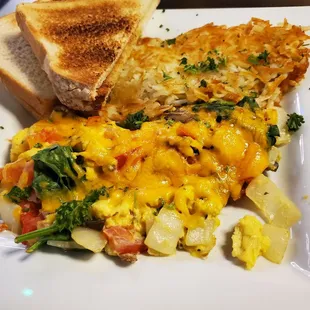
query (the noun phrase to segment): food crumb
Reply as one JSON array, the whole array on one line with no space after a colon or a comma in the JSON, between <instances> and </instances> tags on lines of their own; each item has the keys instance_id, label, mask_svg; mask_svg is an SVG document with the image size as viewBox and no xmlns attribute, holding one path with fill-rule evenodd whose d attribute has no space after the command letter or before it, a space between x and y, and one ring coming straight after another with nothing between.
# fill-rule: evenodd
<instances>
[{"instance_id":1,"label":"food crumb","mask_svg":"<svg viewBox=\"0 0 310 310\"><path fill-rule=\"evenodd\" d=\"M2 126L0 126L0 129L3 130L5 128Z\"/></svg>"},{"instance_id":2,"label":"food crumb","mask_svg":"<svg viewBox=\"0 0 310 310\"><path fill-rule=\"evenodd\" d=\"M162 23L159 27L160 28L164 27L163 26Z\"/></svg>"},{"instance_id":3,"label":"food crumb","mask_svg":"<svg viewBox=\"0 0 310 310\"><path fill-rule=\"evenodd\" d=\"M165 13L166 10L164 9L163 8L162 13Z\"/></svg>"},{"instance_id":4,"label":"food crumb","mask_svg":"<svg viewBox=\"0 0 310 310\"><path fill-rule=\"evenodd\" d=\"M307 195L306 195L302 196L303 201L304 200L306 200L310 197Z\"/></svg>"},{"instance_id":5,"label":"food crumb","mask_svg":"<svg viewBox=\"0 0 310 310\"><path fill-rule=\"evenodd\" d=\"M196 16L200 15L198 14L197 12Z\"/></svg>"},{"instance_id":6,"label":"food crumb","mask_svg":"<svg viewBox=\"0 0 310 310\"><path fill-rule=\"evenodd\" d=\"M171 30L168 28L166 28L166 31L169 32Z\"/></svg>"}]
</instances>

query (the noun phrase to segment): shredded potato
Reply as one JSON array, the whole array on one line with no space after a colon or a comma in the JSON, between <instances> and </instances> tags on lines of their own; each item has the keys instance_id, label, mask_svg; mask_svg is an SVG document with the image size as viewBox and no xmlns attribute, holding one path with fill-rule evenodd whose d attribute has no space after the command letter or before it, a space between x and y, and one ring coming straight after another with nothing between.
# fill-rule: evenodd
<instances>
[{"instance_id":1,"label":"shredded potato","mask_svg":"<svg viewBox=\"0 0 310 310\"><path fill-rule=\"evenodd\" d=\"M270 107L278 105L284 93L296 85L303 78L308 66L309 49L302 44L309 38L301 27L291 25L285 20L282 25L273 26L267 21L254 18L248 23L233 27L217 26L211 23L178 36L174 45L158 39L142 38L139 43L134 49L131 57L124 67L120 77L112 93L110 103L104 107L102 113L107 117L114 120L122 119L125 115L145 108L146 114L153 118L179 105L179 102L193 102L199 99L207 101L213 98L228 100L236 103L244 97L255 93L258 97L257 102L263 107ZM185 70L185 58L187 65L198 65L200 62L208 61L208 57L222 64L215 70L193 72ZM265 52L269 53L266 62L255 63L255 57ZM205 80L205 87L201 87L201 80Z\"/></svg>"}]
</instances>

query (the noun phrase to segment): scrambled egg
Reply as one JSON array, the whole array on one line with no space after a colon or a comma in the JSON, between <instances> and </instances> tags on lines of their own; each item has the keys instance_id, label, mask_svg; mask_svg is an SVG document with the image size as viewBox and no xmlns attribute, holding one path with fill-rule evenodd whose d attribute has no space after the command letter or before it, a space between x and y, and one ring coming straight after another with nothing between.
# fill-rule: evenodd
<instances>
[{"instance_id":1,"label":"scrambled egg","mask_svg":"<svg viewBox=\"0 0 310 310\"><path fill-rule=\"evenodd\" d=\"M233 247L232 256L237 258L246 264L246 269L252 269L254 266L258 257L266 252L270 246L270 239L266 236L263 235L263 226L258 219L253 216L244 216L239 222L235 228L233 236L232 235Z\"/></svg>"},{"instance_id":2,"label":"scrambled egg","mask_svg":"<svg viewBox=\"0 0 310 310\"><path fill-rule=\"evenodd\" d=\"M120 127L114 122L106 122L99 116L86 119L65 113L54 112L49 120L43 120L18 133L12 140L11 158L12 162L3 168L1 188L8 190L14 185L9 172L15 167L24 171L23 164L33 167L33 156L41 151L54 145L71 146L75 172L75 185L70 191L58 190L51 190L40 197L42 212L52 218L59 206L65 201L80 200L93 189L105 186L109 189L109 197L101 196L99 200L93 204L90 210L94 219L102 220L107 230L119 227L131 230L128 239L149 240L150 254L155 255L162 246L154 243L159 234L152 229L155 219L162 218L163 222L160 227L171 227L169 249L172 253L177 246L186 250L195 256L203 257L207 256L216 243L214 232L219 224L218 216L230 197L236 200L241 196L244 183L248 180L261 174L269 165L268 153L270 148L268 140L268 127L277 121L276 117L266 119L266 113L272 114L273 111L235 106L228 116L216 121L217 112L202 109L196 113L194 118L186 123L178 122L169 122L164 119L143 123L141 129L131 131ZM173 221L167 217L162 209L175 210L166 214L177 214ZM155 235L147 239L149 231ZM48 224L45 220L40 226ZM167 241L164 248L167 252ZM237 253L241 257L246 255ZM177 230L173 230L176 224Z\"/></svg>"}]
</instances>

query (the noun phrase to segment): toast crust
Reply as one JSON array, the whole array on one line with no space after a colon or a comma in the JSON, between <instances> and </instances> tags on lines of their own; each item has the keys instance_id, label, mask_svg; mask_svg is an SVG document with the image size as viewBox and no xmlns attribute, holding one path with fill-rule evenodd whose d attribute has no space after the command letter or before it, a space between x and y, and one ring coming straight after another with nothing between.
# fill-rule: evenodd
<instances>
[{"instance_id":1,"label":"toast crust","mask_svg":"<svg viewBox=\"0 0 310 310\"><path fill-rule=\"evenodd\" d=\"M9 74L9 73L2 69L0 69L0 81L11 94L14 95L17 100L21 103L23 107L27 110L37 119L41 119L48 118L51 113L53 109L54 104L59 102L55 96L54 100L47 99L36 96L35 94L27 89Z\"/></svg>"}]
</instances>

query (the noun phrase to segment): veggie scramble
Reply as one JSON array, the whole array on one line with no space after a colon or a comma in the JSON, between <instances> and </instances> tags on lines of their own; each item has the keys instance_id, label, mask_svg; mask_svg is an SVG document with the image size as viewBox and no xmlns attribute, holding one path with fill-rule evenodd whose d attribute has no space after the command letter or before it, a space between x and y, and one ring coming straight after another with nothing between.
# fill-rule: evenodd
<instances>
[{"instance_id":1,"label":"veggie scramble","mask_svg":"<svg viewBox=\"0 0 310 310\"><path fill-rule=\"evenodd\" d=\"M272 49L277 43L272 40L258 51L253 45L248 44L246 56L242 56L250 69L246 69L251 77L256 71L256 78L242 89L232 82L233 76L240 77L244 74L230 73L231 80L217 81L223 67L226 71L236 67L230 64L231 57L216 50L213 41L205 38L211 49L206 60L194 61L194 57L179 57L178 61L184 75L189 74L195 77L197 84L186 87L181 98L176 98L169 86L175 86L171 71L162 71L161 85L166 93L150 99L150 92L138 101L124 102L129 109L120 113L119 102L115 104L117 96L129 95L125 81L123 92L115 90L107 109L98 116L85 118L63 110L55 110L48 120L41 120L30 127L22 130L13 137L10 157L11 161L0 170L1 190L0 214L5 224L1 224L0 230L9 228L19 234L16 238L16 243L25 242L29 254L45 244L66 249L87 249L95 253L102 252L133 262L141 252L156 256L173 255L180 248L197 257L206 257L216 244L215 230L220 225L219 214L229 199L237 200L246 194L254 203L268 224L263 224L254 216L245 216L236 226L232 237L233 243L232 255L244 262L247 269L251 269L260 255L275 263L282 261L290 236L289 230L301 217L299 210L264 174L267 170L276 171L280 160L279 146L289 142L291 133L297 131L304 122L303 116L294 113L289 115L277 105L283 93L293 86L303 77L308 65L308 51L303 45L307 37L300 27L292 26L286 23L276 30L288 39L289 50ZM178 38L169 42L164 41L159 48L170 52L172 45L185 44ZM228 37L229 30L207 25L200 30L210 27L216 36L217 31ZM242 25L251 33L250 24L256 29L267 22L253 20L248 26ZM145 57L158 49L147 44L142 47ZM185 35L193 42L197 37L192 34L200 31L196 29ZM239 44L253 37L253 33L248 36L240 36ZM160 113L150 114L150 107L159 107ZM167 108L166 102L172 95L175 101ZM227 95L227 87L233 89L236 95ZM111 120L111 110L117 112L115 120ZM223 85L223 93L213 85ZM269 76L267 80L261 80L264 74ZM282 60L279 67L279 54Z\"/></svg>"}]
</instances>

